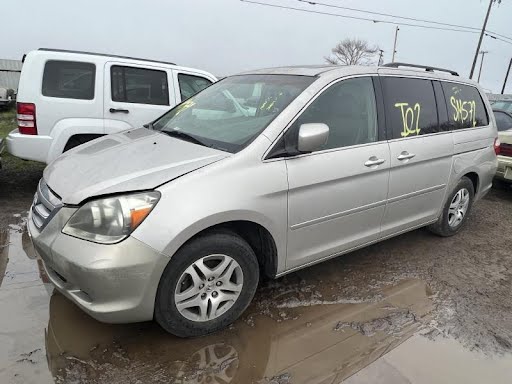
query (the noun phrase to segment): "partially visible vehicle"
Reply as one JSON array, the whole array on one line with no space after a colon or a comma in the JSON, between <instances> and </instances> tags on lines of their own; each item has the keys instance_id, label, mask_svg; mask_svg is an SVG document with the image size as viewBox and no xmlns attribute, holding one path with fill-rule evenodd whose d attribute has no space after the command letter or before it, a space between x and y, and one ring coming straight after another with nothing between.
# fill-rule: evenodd
<instances>
[{"instance_id":1,"label":"partially visible vehicle","mask_svg":"<svg viewBox=\"0 0 512 384\"><path fill-rule=\"evenodd\" d=\"M500 148L498 158L498 167L496 177L500 181L508 183L512 183L512 112L508 112L504 110L494 109L497 104L493 104L493 111L495 116L500 142Z\"/></svg>"},{"instance_id":2,"label":"partially visible vehicle","mask_svg":"<svg viewBox=\"0 0 512 384\"><path fill-rule=\"evenodd\" d=\"M0 87L0 110L5 109L7 109L14 105L16 97L15 91L13 89L2 87Z\"/></svg>"},{"instance_id":3,"label":"partially visible vehicle","mask_svg":"<svg viewBox=\"0 0 512 384\"><path fill-rule=\"evenodd\" d=\"M212 74L197 69L181 67L171 63L102 54L48 49L40 49L26 54L19 84L17 110L18 129L11 132L6 139L8 151L15 156L25 159L49 163L65 151L101 136L133 128L138 128L154 120L168 110L216 81Z\"/></svg>"}]
</instances>

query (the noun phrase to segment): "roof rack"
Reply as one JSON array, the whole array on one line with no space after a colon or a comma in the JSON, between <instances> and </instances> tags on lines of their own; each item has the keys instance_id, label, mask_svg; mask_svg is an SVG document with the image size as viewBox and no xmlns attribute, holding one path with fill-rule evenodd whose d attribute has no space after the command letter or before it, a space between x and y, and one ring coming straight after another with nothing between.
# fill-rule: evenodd
<instances>
[{"instance_id":1,"label":"roof rack","mask_svg":"<svg viewBox=\"0 0 512 384\"><path fill-rule=\"evenodd\" d=\"M393 63L388 63L383 65L383 67L395 68L402 67L407 67L424 69L429 72L440 71L450 73L450 74L455 76L459 76L459 74L455 71L450 70L436 67L405 63L397 62L391 62Z\"/></svg>"},{"instance_id":2,"label":"roof rack","mask_svg":"<svg viewBox=\"0 0 512 384\"><path fill-rule=\"evenodd\" d=\"M133 57L126 56L114 55L102 53L98 53L83 51L66 50L62 49L42 48L37 49L40 51L62 52L65 53L73 53L91 55L109 57L135 60L142 61L159 63L163 64L176 65L175 63L155 60L145 59Z\"/></svg>"}]
</instances>

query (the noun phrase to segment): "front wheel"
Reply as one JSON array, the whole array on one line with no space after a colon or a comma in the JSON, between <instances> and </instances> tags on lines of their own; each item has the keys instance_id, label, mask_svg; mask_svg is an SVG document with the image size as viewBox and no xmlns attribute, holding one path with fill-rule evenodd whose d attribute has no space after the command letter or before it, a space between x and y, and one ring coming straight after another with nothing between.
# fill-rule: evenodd
<instances>
[{"instance_id":1,"label":"front wheel","mask_svg":"<svg viewBox=\"0 0 512 384\"><path fill-rule=\"evenodd\" d=\"M229 231L216 231L199 237L186 244L174 255L164 271L160 281L155 304L155 319L165 330L177 336L184 337L200 336L217 331L229 325L239 317L250 303L255 293L259 279L259 266L253 250L242 238Z\"/></svg>"},{"instance_id":2,"label":"front wheel","mask_svg":"<svg viewBox=\"0 0 512 384\"><path fill-rule=\"evenodd\" d=\"M463 226L466 221L472 207L474 196L474 190L473 183L466 177L462 177L461 179L450 195L445 203L441 216L437 222L428 227L430 231L438 235L445 237L451 236L457 233Z\"/></svg>"}]
</instances>

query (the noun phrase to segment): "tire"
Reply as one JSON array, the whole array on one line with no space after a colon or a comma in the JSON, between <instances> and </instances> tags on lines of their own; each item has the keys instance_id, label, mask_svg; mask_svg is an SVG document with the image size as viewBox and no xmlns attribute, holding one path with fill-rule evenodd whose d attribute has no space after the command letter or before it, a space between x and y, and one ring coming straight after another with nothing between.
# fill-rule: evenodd
<instances>
[{"instance_id":1,"label":"tire","mask_svg":"<svg viewBox=\"0 0 512 384\"><path fill-rule=\"evenodd\" d=\"M445 237L453 236L461 230L467 220L467 218L470 213L474 199L474 186L470 179L463 176L456 186L448 196L448 198L444 204L442 213L438 221L427 228L433 233L440 236ZM466 190L468 199L465 210L463 210L462 203L461 203L456 207L449 208L453 204L457 204L458 194L460 193L464 194ZM454 215L453 211L458 212L464 211L463 216L461 220L457 220L457 215ZM450 221L454 219L455 219L451 224Z\"/></svg>"},{"instance_id":2,"label":"tire","mask_svg":"<svg viewBox=\"0 0 512 384\"><path fill-rule=\"evenodd\" d=\"M195 337L212 333L228 326L242 314L251 302L259 282L259 266L255 253L248 243L233 232L227 231L215 231L200 236L186 244L174 255L166 267L160 280L155 303L155 319L165 331L180 337Z\"/></svg>"}]
</instances>

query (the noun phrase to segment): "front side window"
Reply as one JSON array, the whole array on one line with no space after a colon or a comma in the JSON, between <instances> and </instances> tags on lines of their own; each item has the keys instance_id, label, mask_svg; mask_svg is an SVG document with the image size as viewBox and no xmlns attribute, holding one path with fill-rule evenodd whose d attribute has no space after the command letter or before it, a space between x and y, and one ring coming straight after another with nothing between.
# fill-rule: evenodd
<instances>
[{"instance_id":1,"label":"front side window","mask_svg":"<svg viewBox=\"0 0 512 384\"><path fill-rule=\"evenodd\" d=\"M325 146L319 150L324 150L374 142L378 140L377 113L373 82L370 76L345 80L333 85L325 91L316 99L308 107L290 128L288 135L298 133L300 125L308 123L325 123L329 128L329 136Z\"/></svg>"},{"instance_id":2,"label":"front side window","mask_svg":"<svg viewBox=\"0 0 512 384\"><path fill-rule=\"evenodd\" d=\"M121 66L111 66L111 91L112 101L131 103L161 105L169 105L169 97L167 75L165 71L131 67Z\"/></svg>"},{"instance_id":3,"label":"front side window","mask_svg":"<svg viewBox=\"0 0 512 384\"><path fill-rule=\"evenodd\" d=\"M449 119L452 129L462 129L488 125L488 119L485 107L479 92L476 87L448 82L442 82L442 85L448 109L448 113Z\"/></svg>"},{"instance_id":4,"label":"front side window","mask_svg":"<svg viewBox=\"0 0 512 384\"><path fill-rule=\"evenodd\" d=\"M270 122L276 117L300 94L314 81L315 77L286 75L244 75L229 77L218 82L178 105L153 123L153 128L173 137L233 153L237 152L244 148L265 129ZM242 96L240 89L248 90Z\"/></svg>"},{"instance_id":5,"label":"front side window","mask_svg":"<svg viewBox=\"0 0 512 384\"><path fill-rule=\"evenodd\" d=\"M181 100L184 101L204 89L211 85L211 81L203 77L179 73L178 76L178 81L180 89Z\"/></svg>"},{"instance_id":6,"label":"front side window","mask_svg":"<svg viewBox=\"0 0 512 384\"><path fill-rule=\"evenodd\" d=\"M512 116L504 112L499 111L495 111L494 113L496 121L498 131L504 131L512 129Z\"/></svg>"},{"instance_id":7,"label":"front side window","mask_svg":"<svg viewBox=\"0 0 512 384\"><path fill-rule=\"evenodd\" d=\"M51 97L77 99L90 100L94 99L95 85L95 75L96 69L95 65L91 63L52 60L46 62L43 73L42 92L43 96Z\"/></svg>"},{"instance_id":8,"label":"front side window","mask_svg":"<svg viewBox=\"0 0 512 384\"><path fill-rule=\"evenodd\" d=\"M441 132L442 130L439 126L437 108L435 96L432 81L423 79L404 78L394 77L382 77L384 101L388 126L391 127L393 139L406 138L432 133Z\"/></svg>"}]
</instances>

